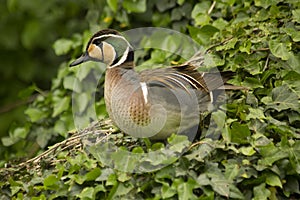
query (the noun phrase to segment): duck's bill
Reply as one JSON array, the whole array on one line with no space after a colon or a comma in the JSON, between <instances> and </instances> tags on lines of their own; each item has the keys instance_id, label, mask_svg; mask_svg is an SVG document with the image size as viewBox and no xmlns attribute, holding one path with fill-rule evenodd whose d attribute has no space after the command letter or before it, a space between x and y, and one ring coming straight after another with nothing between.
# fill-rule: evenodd
<instances>
[{"instance_id":1,"label":"duck's bill","mask_svg":"<svg viewBox=\"0 0 300 200\"><path fill-rule=\"evenodd\" d=\"M80 57L71 63L70 66L71 67L78 65L89 60L89 57L86 53L84 54Z\"/></svg>"}]
</instances>

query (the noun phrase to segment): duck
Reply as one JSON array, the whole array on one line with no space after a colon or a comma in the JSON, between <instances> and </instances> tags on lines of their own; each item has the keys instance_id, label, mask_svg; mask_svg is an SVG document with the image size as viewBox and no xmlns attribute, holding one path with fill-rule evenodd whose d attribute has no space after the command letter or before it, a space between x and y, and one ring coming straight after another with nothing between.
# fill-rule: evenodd
<instances>
[{"instance_id":1,"label":"duck","mask_svg":"<svg viewBox=\"0 0 300 200\"><path fill-rule=\"evenodd\" d=\"M151 140L165 140L173 134L186 135L189 140L193 140L199 134L201 121L205 113L209 113L213 108L216 101L216 94L225 89L224 84L232 77L233 73L227 71L218 73L214 72L199 72L198 67L203 64L203 57L194 58L182 64L173 66L167 66L162 68L148 69L139 72L135 70L134 55L134 49L124 36L119 32L113 29L105 29L99 31L92 36L88 42L84 53L78 58L70 64L70 68L76 66L88 61L106 63L106 68L104 86L104 98L108 115L117 127L125 133L134 137L143 138L148 138Z\"/></svg>"}]
</instances>

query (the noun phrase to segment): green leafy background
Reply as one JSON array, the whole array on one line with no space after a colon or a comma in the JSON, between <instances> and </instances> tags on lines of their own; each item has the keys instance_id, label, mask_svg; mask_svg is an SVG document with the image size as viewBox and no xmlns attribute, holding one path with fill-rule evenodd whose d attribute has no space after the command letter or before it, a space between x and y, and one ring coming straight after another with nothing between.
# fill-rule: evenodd
<instances>
[{"instance_id":1,"label":"green leafy background","mask_svg":"<svg viewBox=\"0 0 300 200\"><path fill-rule=\"evenodd\" d=\"M0 86L1 103L0 114L0 134L1 138L0 155L0 199L53 199L57 198L84 199L273 199L299 199L300 161L300 51L300 2L295 0L251 0L247 1L237 0L196 1L188 0L141 0L51 1L34 0L30 1L2 0L0 6L0 50L2 82ZM185 153L177 159L172 155L161 155L162 160L150 158L149 162L155 165L160 165L174 158L175 162L152 173L137 174L124 172L122 160L115 154L115 163L119 170L105 165L97 147L91 147L87 152L85 148L63 148L54 154L47 154L38 162L19 163L47 151L66 139L73 137L74 119L71 104L73 94L81 103L76 110L81 114L87 114L91 112L89 104L92 98L96 98L95 108L99 119L107 118L103 96L103 77L99 78L105 69L103 65L88 63L82 68L68 69L69 62L82 53L89 38L94 32L107 27L123 31L134 28L147 26L166 27L187 34L204 47L208 48L216 66L221 70L231 70L237 74L229 83L246 87L250 90L231 92L225 110L225 104L211 114L211 118L216 124L215 132L222 136L217 140L206 138L191 144L178 136L172 136L168 141L179 152L185 149ZM142 69L150 66L182 62L181 58L160 50L151 50L143 52L139 52L136 59ZM143 143L123 135L116 130L111 139L115 142L120 140L119 148L136 153L143 153L162 148L166 144L160 143ZM75 122L83 127L90 123L89 119ZM94 95L95 80L99 80L97 93ZM168 45L179 45L171 37ZM73 86L78 81L86 84ZM134 148L128 150L128 146L134 144Z\"/></svg>"}]
</instances>

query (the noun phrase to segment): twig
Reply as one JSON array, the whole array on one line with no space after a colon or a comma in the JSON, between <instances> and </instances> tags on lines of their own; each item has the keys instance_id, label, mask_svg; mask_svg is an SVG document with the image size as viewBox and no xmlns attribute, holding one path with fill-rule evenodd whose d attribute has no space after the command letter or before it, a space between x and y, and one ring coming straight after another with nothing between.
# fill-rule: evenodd
<instances>
[{"instance_id":1,"label":"twig","mask_svg":"<svg viewBox=\"0 0 300 200\"><path fill-rule=\"evenodd\" d=\"M216 4L216 0L215 2L214 0L211 6L208 11L208 15L210 15L214 8Z\"/></svg>"},{"instance_id":2,"label":"twig","mask_svg":"<svg viewBox=\"0 0 300 200\"><path fill-rule=\"evenodd\" d=\"M233 37L229 37L231 38L228 38L223 41L213 45L209 47L208 46L207 52L213 48L224 44L233 39Z\"/></svg>"},{"instance_id":3,"label":"twig","mask_svg":"<svg viewBox=\"0 0 300 200\"><path fill-rule=\"evenodd\" d=\"M265 64L263 70L264 71L268 68L269 60L269 56L268 56Z\"/></svg>"},{"instance_id":4,"label":"twig","mask_svg":"<svg viewBox=\"0 0 300 200\"><path fill-rule=\"evenodd\" d=\"M24 100L17 101L10 104L4 106L0 108L0 114L2 114L10 111L20 106L30 103L34 101L37 95L37 94L30 96L28 99Z\"/></svg>"},{"instance_id":5,"label":"twig","mask_svg":"<svg viewBox=\"0 0 300 200\"><path fill-rule=\"evenodd\" d=\"M43 158L47 156L48 156L56 151L57 151L58 148L61 147L61 151L73 146L78 146L74 144L78 143L80 141L79 139L85 136L92 134L94 134L94 131L88 131L88 132L81 134L76 135L69 138L61 142L57 143L44 152L37 156L24 162L19 164L20 167L24 166L30 163L37 163ZM112 131L110 130L101 130L100 133L106 133Z\"/></svg>"},{"instance_id":6,"label":"twig","mask_svg":"<svg viewBox=\"0 0 300 200\"><path fill-rule=\"evenodd\" d=\"M196 142L190 145L189 150L190 150L194 147L202 144L206 144L212 147L214 146L209 143L205 141L199 141L197 142Z\"/></svg>"}]
</instances>

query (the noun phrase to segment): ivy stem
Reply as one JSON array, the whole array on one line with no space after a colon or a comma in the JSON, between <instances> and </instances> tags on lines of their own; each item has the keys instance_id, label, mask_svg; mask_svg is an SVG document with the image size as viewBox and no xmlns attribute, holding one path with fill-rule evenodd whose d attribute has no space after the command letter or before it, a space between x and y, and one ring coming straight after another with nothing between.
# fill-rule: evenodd
<instances>
[{"instance_id":1,"label":"ivy stem","mask_svg":"<svg viewBox=\"0 0 300 200\"><path fill-rule=\"evenodd\" d=\"M214 8L216 4L216 0L215 2L214 0L211 6L208 11L208 15L210 15Z\"/></svg>"}]
</instances>

